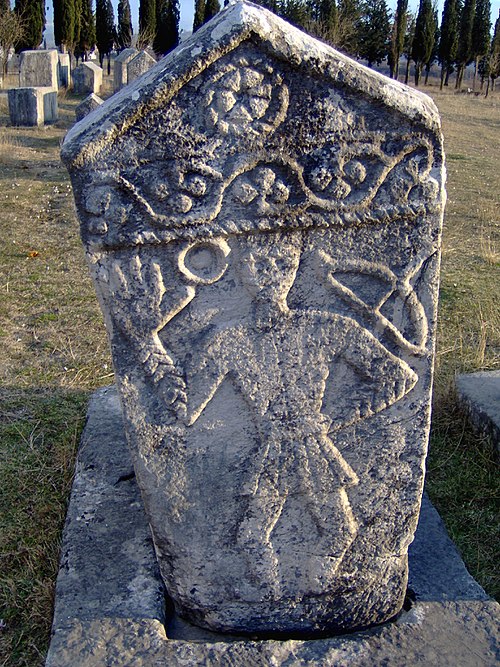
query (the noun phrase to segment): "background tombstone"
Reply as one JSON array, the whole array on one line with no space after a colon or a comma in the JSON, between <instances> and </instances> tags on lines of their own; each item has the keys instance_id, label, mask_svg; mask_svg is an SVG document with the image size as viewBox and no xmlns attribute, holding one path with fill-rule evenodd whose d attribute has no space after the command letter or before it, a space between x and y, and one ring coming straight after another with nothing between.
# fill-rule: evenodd
<instances>
[{"instance_id":1,"label":"background tombstone","mask_svg":"<svg viewBox=\"0 0 500 667\"><path fill-rule=\"evenodd\" d=\"M56 50L31 50L21 52L20 67L20 87L49 87L57 90L58 86L58 54Z\"/></svg>"},{"instance_id":2,"label":"background tombstone","mask_svg":"<svg viewBox=\"0 0 500 667\"><path fill-rule=\"evenodd\" d=\"M152 66L156 64L156 60L149 54L145 50L141 51L127 63L127 83L129 84L151 68Z\"/></svg>"},{"instance_id":3,"label":"background tombstone","mask_svg":"<svg viewBox=\"0 0 500 667\"><path fill-rule=\"evenodd\" d=\"M92 93L82 101L75 109L75 114L77 122L81 120L95 109L99 107L104 102L101 98L93 93Z\"/></svg>"},{"instance_id":4,"label":"background tombstone","mask_svg":"<svg viewBox=\"0 0 500 667\"><path fill-rule=\"evenodd\" d=\"M73 78L74 92L77 94L84 94L99 93L102 86L103 70L99 66L92 62L84 62L73 70Z\"/></svg>"},{"instance_id":5,"label":"background tombstone","mask_svg":"<svg viewBox=\"0 0 500 667\"><path fill-rule=\"evenodd\" d=\"M13 88L8 91L9 113L11 124L17 126L38 126L57 121L58 117L57 94L57 90L47 87L25 87L21 88Z\"/></svg>"},{"instance_id":6,"label":"background tombstone","mask_svg":"<svg viewBox=\"0 0 500 667\"><path fill-rule=\"evenodd\" d=\"M407 582L407 551L417 527L429 430L441 226L444 201L442 140L437 110L429 98L363 67L250 2L230 6L126 90L114 96L68 133L61 153L70 172L92 274L107 321L128 438L153 533L163 579L180 615L208 629L246 633L271 632L313 634L359 628L388 620L402 608Z\"/></svg>"},{"instance_id":7,"label":"background tombstone","mask_svg":"<svg viewBox=\"0 0 500 667\"><path fill-rule=\"evenodd\" d=\"M60 87L69 88L71 84L71 70L70 55L67 53L58 53L58 79Z\"/></svg>"},{"instance_id":8,"label":"background tombstone","mask_svg":"<svg viewBox=\"0 0 500 667\"><path fill-rule=\"evenodd\" d=\"M138 53L138 49L132 48L127 48L120 52L114 61L114 91L116 92L128 83L127 74L127 65Z\"/></svg>"}]
</instances>

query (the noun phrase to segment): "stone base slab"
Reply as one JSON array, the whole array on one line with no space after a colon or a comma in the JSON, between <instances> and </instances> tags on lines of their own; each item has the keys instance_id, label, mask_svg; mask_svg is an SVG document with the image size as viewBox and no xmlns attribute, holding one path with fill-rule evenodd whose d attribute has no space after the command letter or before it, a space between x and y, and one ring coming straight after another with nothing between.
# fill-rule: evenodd
<instances>
[{"instance_id":1,"label":"stone base slab","mask_svg":"<svg viewBox=\"0 0 500 667\"><path fill-rule=\"evenodd\" d=\"M459 375L456 382L459 398L467 410L473 425L477 432L490 438L496 447L497 452L500 456L500 371L485 371Z\"/></svg>"},{"instance_id":2,"label":"stone base slab","mask_svg":"<svg viewBox=\"0 0 500 667\"><path fill-rule=\"evenodd\" d=\"M78 459L73 489L64 533L60 572L58 576L53 631L46 667L170 667L198 665L265 666L269 665L338 667L343 666L362 667L424 665L430 667L480 667L497 665L500 657L499 642L500 605L492 601L468 573L439 516L428 500L424 498L419 526L410 551L410 576L407 609L394 621L366 631L312 640L265 640L215 634L195 627L173 615L159 575L150 534L126 444L116 390L112 387L97 391L91 401Z\"/></svg>"}]
</instances>

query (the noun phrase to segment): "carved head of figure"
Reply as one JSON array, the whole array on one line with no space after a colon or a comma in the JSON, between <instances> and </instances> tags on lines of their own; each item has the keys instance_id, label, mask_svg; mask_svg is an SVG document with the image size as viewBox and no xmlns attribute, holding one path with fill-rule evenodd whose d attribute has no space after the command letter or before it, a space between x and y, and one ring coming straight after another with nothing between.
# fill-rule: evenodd
<instances>
[{"instance_id":1,"label":"carved head of figure","mask_svg":"<svg viewBox=\"0 0 500 667\"><path fill-rule=\"evenodd\" d=\"M243 285L255 301L264 302L277 306L285 307L287 296L294 282L300 260L301 248L301 233L279 233L275 234L258 234L239 237L237 271Z\"/></svg>"}]
</instances>

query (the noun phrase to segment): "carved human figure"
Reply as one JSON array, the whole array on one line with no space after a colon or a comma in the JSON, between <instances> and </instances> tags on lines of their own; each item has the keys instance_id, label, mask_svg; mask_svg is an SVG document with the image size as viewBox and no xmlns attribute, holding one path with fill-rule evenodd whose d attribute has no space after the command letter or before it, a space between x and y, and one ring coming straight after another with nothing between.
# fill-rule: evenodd
<instances>
[{"instance_id":1,"label":"carved human figure","mask_svg":"<svg viewBox=\"0 0 500 667\"><path fill-rule=\"evenodd\" d=\"M251 469L249 480L243 492L247 497L247 507L237 533L237 540L252 563L258 563L258 578L273 584L275 594L280 596L279 582L290 581L290 568L299 568L320 587L325 583L325 572L332 576L357 533L357 523L350 506L347 489L357 483L357 476L336 447L331 435L337 429L380 411L402 398L416 384L417 376L406 363L392 354L370 333L353 320L330 312L289 309L287 296L294 282L300 262L301 233L243 236L234 241L231 256L241 283L249 297L246 309L242 298L238 317L209 328L184 368L187 400L185 421L188 427L195 423L226 377L244 398L254 416L261 445ZM341 360L353 370L358 382L341 388L352 395L349 406L342 414L328 415L322 411L326 396L332 384L346 382L340 377L335 377L335 362ZM296 549L288 543L286 563L279 559L282 538L278 537L280 517L288 506L301 507L301 523L308 526L308 534L300 536L302 544ZM333 516L337 529L330 529Z\"/></svg>"}]
</instances>

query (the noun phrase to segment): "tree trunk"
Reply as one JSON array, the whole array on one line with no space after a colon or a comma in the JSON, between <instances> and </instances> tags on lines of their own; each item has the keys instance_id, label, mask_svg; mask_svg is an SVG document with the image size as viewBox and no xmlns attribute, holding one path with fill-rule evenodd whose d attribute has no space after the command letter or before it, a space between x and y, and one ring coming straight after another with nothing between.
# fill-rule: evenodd
<instances>
[{"instance_id":1,"label":"tree trunk","mask_svg":"<svg viewBox=\"0 0 500 667\"><path fill-rule=\"evenodd\" d=\"M415 86L418 87L420 78L421 70L422 66L421 63L415 63L415 70L414 74Z\"/></svg>"},{"instance_id":2,"label":"tree trunk","mask_svg":"<svg viewBox=\"0 0 500 667\"><path fill-rule=\"evenodd\" d=\"M110 53L108 53L107 56L107 73L109 77L111 72L110 59Z\"/></svg>"},{"instance_id":3,"label":"tree trunk","mask_svg":"<svg viewBox=\"0 0 500 667\"><path fill-rule=\"evenodd\" d=\"M428 84L428 80L431 66L430 65L426 65L425 74L425 78L424 85L427 86Z\"/></svg>"},{"instance_id":4,"label":"tree trunk","mask_svg":"<svg viewBox=\"0 0 500 667\"><path fill-rule=\"evenodd\" d=\"M478 68L479 60L479 56L476 56L474 64L474 68L473 85L472 89L474 93L476 89L476 81Z\"/></svg>"},{"instance_id":5,"label":"tree trunk","mask_svg":"<svg viewBox=\"0 0 500 667\"><path fill-rule=\"evenodd\" d=\"M410 58L407 58L406 68L405 77L405 84L407 85L409 80L410 64Z\"/></svg>"},{"instance_id":6,"label":"tree trunk","mask_svg":"<svg viewBox=\"0 0 500 667\"><path fill-rule=\"evenodd\" d=\"M440 90L444 89L443 88L445 76L445 67L443 64L441 68L440 83Z\"/></svg>"}]
</instances>

